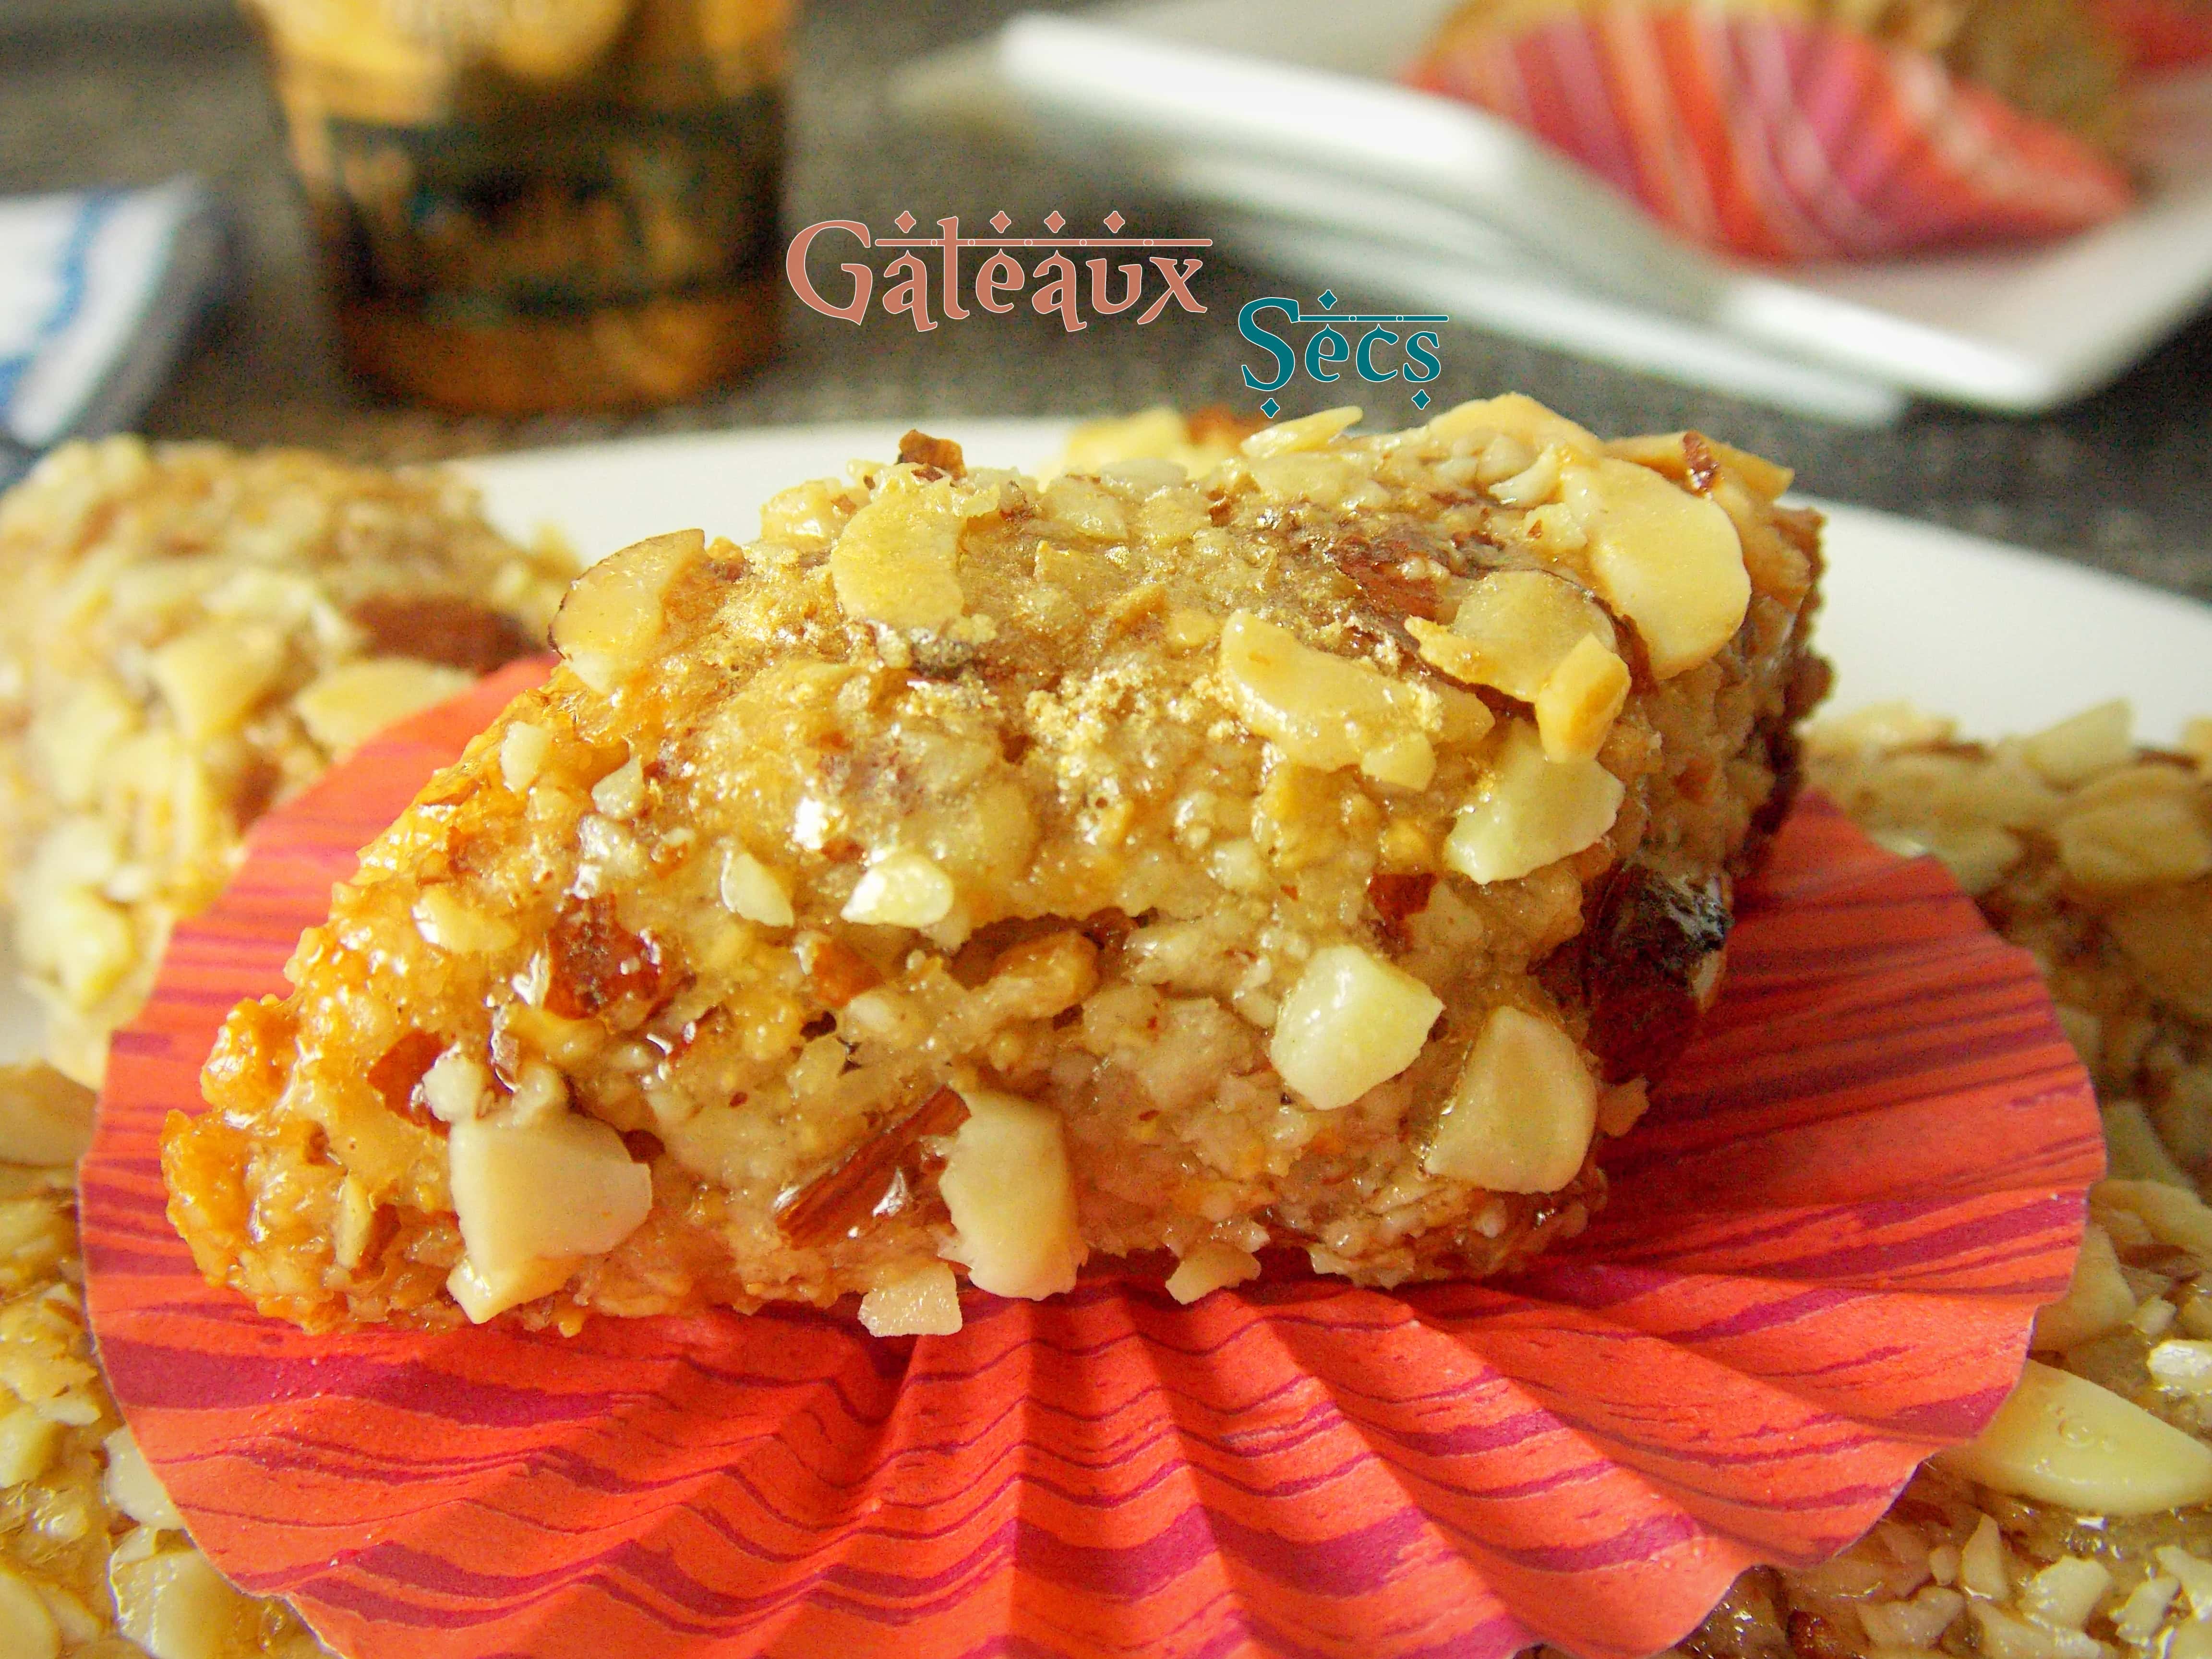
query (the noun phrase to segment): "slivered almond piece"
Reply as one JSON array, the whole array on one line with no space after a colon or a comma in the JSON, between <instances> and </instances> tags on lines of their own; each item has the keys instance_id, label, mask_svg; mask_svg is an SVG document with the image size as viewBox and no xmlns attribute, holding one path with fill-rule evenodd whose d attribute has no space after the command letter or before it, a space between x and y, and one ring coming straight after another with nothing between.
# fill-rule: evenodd
<instances>
[{"instance_id":1,"label":"slivered almond piece","mask_svg":"<svg viewBox=\"0 0 2212 1659\"><path fill-rule=\"evenodd\" d=\"M2074 788L2107 771L2120 768L2133 758L2132 709L2127 700L2114 700L2078 713L2021 740L2021 751L2032 768L2048 782L2060 788Z\"/></svg>"},{"instance_id":2,"label":"slivered almond piece","mask_svg":"<svg viewBox=\"0 0 2212 1659\"><path fill-rule=\"evenodd\" d=\"M845 920L858 923L921 928L942 921L951 911L957 894L951 879L938 865L921 853L896 849L872 862L841 913Z\"/></svg>"},{"instance_id":3,"label":"slivered almond piece","mask_svg":"<svg viewBox=\"0 0 2212 1659\"><path fill-rule=\"evenodd\" d=\"M966 606L957 573L958 538L963 521L949 482L888 492L861 508L849 520L830 556L830 575L839 605L848 616L902 629L934 629L957 619Z\"/></svg>"},{"instance_id":4,"label":"slivered almond piece","mask_svg":"<svg viewBox=\"0 0 2212 1659\"><path fill-rule=\"evenodd\" d=\"M1943 1468L2007 1494L2094 1514L2142 1516L2212 1500L2212 1448L2088 1379L2030 1360L2018 1387L1978 1438L1936 1455Z\"/></svg>"},{"instance_id":5,"label":"slivered almond piece","mask_svg":"<svg viewBox=\"0 0 2212 1659\"><path fill-rule=\"evenodd\" d=\"M235 728L276 682L287 652L283 639L273 628L252 624L212 623L169 641L153 653L147 670L173 715L179 733L187 743L200 744Z\"/></svg>"},{"instance_id":6,"label":"slivered almond piece","mask_svg":"<svg viewBox=\"0 0 2212 1659\"><path fill-rule=\"evenodd\" d=\"M1389 678L1371 665L1308 647L1288 630L1240 610L1230 617L1222 632L1219 647L1221 678L1231 704L1248 727L1277 744L1291 761L1324 772L1357 765L1386 782L1419 778L1407 787L1423 787L1433 770L1433 754L1420 727L1420 696L1413 687Z\"/></svg>"},{"instance_id":7,"label":"slivered almond piece","mask_svg":"<svg viewBox=\"0 0 2212 1659\"><path fill-rule=\"evenodd\" d=\"M462 1280L478 1300L464 1307L477 1322L545 1291L552 1286L536 1287L554 1264L613 1249L642 1223L651 1205L651 1172L632 1160L619 1135L605 1122L562 1112L519 1124L477 1117L453 1124L447 1142L453 1203L467 1253Z\"/></svg>"},{"instance_id":8,"label":"slivered almond piece","mask_svg":"<svg viewBox=\"0 0 2212 1659\"><path fill-rule=\"evenodd\" d=\"M1257 1278L1262 1268L1259 1260L1248 1251L1218 1242L1210 1242L1199 1245L1183 1256L1166 1282L1166 1290L1180 1304L1188 1304L1197 1301L1212 1291Z\"/></svg>"},{"instance_id":9,"label":"slivered almond piece","mask_svg":"<svg viewBox=\"0 0 2212 1659\"><path fill-rule=\"evenodd\" d=\"M213 1659L216 1655L248 1650L263 1617L263 1607L232 1587L196 1549L155 1548L141 1555L118 1551L111 1558L109 1576L119 1633L159 1659Z\"/></svg>"},{"instance_id":10,"label":"slivered almond piece","mask_svg":"<svg viewBox=\"0 0 2212 1659\"><path fill-rule=\"evenodd\" d=\"M1551 672L1534 699L1534 711L1546 758L1556 763L1592 760L1602 746L1631 690L1631 674L1622 659L1593 636L1584 636Z\"/></svg>"},{"instance_id":11,"label":"slivered almond piece","mask_svg":"<svg viewBox=\"0 0 2212 1659\"><path fill-rule=\"evenodd\" d=\"M343 665L323 673L296 696L294 707L316 742L336 756L345 755L380 731L408 716L459 694L473 682L471 676L457 669L404 658L381 658Z\"/></svg>"},{"instance_id":12,"label":"slivered almond piece","mask_svg":"<svg viewBox=\"0 0 2212 1659\"><path fill-rule=\"evenodd\" d=\"M1457 1178L1495 1192L1546 1193L1564 1188L1579 1173L1595 1133L1598 1089L1573 1041L1554 1024L1517 1008L1505 1006L1492 1012L1478 1036L1442 1114L1423 1165L1430 1173Z\"/></svg>"},{"instance_id":13,"label":"slivered almond piece","mask_svg":"<svg viewBox=\"0 0 2212 1659\"><path fill-rule=\"evenodd\" d=\"M1534 451L1553 444L1584 453L1596 453L1603 447L1593 434L1572 422L1556 414L1525 394L1508 393L1487 399L1468 401L1441 412L1429 422L1428 431L1444 439L1492 433L1510 436Z\"/></svg>"},{"instance_id":14,"label":"slivered almond piece","mask_svg":"<svg viewBox=\"0 0 2212 1659\"><path fill-rule=\"evenodd\" d=\"M861 1298L858 1314L864 1327L873 1335L879 1337L906 1335L948 1335L958 1333L963 1325L957 1277L950 1267L940 1261L923 1263L869 1290Z\"/></svg>"},{"instance_id":15,"label":"slivered almond piece","mask_svg":"<svg viewBox=\"0 0 2212 1659\"><path fill-rule=\"evenodd\" d=\"M42 1064L0 1067L0 1161L44 1166L74 1164L90 1146L95 1098L94 1091Z\"/></svg>"},{"instance_id":16,"label":"slivered almond piece","mask_svg":"<svg viewBox=\"0 0 2212 1659\"><path fill-rule=\"evenodd\" d=\"M1332 945L1315 953L1279 1008L1268 1057L1287 1085L1318 1109L1331 1110L1344 1106L1409 1066L1418 1056L1444 1005L1419 980L1359 946Z\"/></svg>"},{"instance_id":17,"label":"slivered almond piece","mask_svg":"<svg viewBox=\"0 0 2212 1659\"><path fill-rule=\"evenodd\" d=\"M570 590L551 628L552 641L571 669L592 690L605 695L642 664L663 630L665 594L676 580L704 555L704 532L691 529L650 538L590 567Z\"/></svg>"},{"instance_id":18,"label":"slivered almond piece","mask_svg":"<svg viewBox=\"0 0 2212 1659\"><path fill-rule=\"evenodd\" d=\"M1480 884L1515 879L1593 844L1612 827L1626 793L1620 781L1591 759L1558 763L1547 759L1535 729L1524 720L1510 721L1498 761L1476 802L1461 811L1443 849L1445 864Z\"/></svg>"},{"instance_id":19,"label":"slivered almond piece","mask_svg":"<svg viewBox=\"0 0 2212 1659\"><path fill-rule=\"evenodd\" d=\"M738 917L769 927L789 927L794 924L795 915L789 892L781 877L752 854L741 849L732 849L726 857L720 877L719 891L723 906Z\"/></svg>"},{"instance_id":20,"label":"slivered almond piece","mask_svg":"<svg viewBox=\"0 0 2212 1659\"><path fill-rule=\"evenodd\" d=\"M1610 650L1617 634L1603 609L1571 582L1539 570L1501 570L1486 574L1462 600L1449 629L1415 618L1407 623L1425 660L1455 679L1498 690L1525 702L1534 702L1553 673L1585 637Z\"/></svg>"},{"instance_id":21,"label":"slivered almond piece","mask_svg":"<svg viewBox=\"0 0 2212 1659\"><path fill-rule=\"evenodd\" d=\"M13 1659L56 1659L61 1650L61 1633L52 1616L31 1582L5 1566L0 1566L0 1647Z\"/></svg>"},{"instance_id":22,"label":"slivered almond piece","mask_svg":"<svg viewBox=\"0 0 2212 1659\"><path fill-rule=\"evenodd\" d=\"M1340 406L1263 428L1243 440L1242 453L1248 458L1261 459L1322 448L1361 419L1364 411L1358 406Z\"/></svg>"},{"instance_id":23,"label":"slivered almond piece","mask_svg":"<svg viewBox=\"0 0 2212 1659\"><path fill-rule=\"evenodd\" d=\"M2136 1299L2125 1281L2112 1243L2102 1228L2093 1223L2087 1226L2068 1290L2062 1298L2042 1308L2036 1316L2032 1346L2038 1351L2060 1351L2126 1325L2136 1310Z\"/></svg>"},{"instance_id":24,"label":"slivered almond piece","mask_svg":"<svg viewBox=\"0 0 2212 1659\"><path fill-rule=\"evenodd\" d=\"M1060 1118L1052 1109L1014 1096L970 1088L960 1095L970 1114L953 1139L939 1184L955 1231L942 1254L968 1267L977 1287L998 1295L1036 1299L1072 1289L1086 1254L1078 1225L1075 1190Z\"/></svg>"},{"instance_id":25,"label":"slivered almond piece","mask_svg":"<svg viewBox=\"0 0 2212 1659\"><path fill-rule=\"evenodd\" d=\"M1608 458L1568 470L1562 484L1563 500L1589 536L1592 572L1610 607L1635 624L1656 676L1667 679L1710 659L1735 635L1749 608L1750 586L1741 542L1728 514L1710 500L1691 494L1648 468Z\"/></svg>"}]
</instances>

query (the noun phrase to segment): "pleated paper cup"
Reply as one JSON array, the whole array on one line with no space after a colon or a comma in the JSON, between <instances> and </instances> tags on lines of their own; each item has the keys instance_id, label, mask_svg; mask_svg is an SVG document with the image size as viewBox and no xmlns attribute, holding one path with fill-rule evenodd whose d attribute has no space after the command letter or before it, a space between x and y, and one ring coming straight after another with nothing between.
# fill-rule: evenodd
<instances>
[{"instance_id":1,"label":"pleated paper cup","mask_svg":"<svg viewBox=\"0 0 2212 1659\"><path fill-rule=\"evenodd\" d=\"M1934 55L1882 45L1834 25L1700 6L1659 9L1617 3L1515 31L1461 32L1409 72L1412 85L1474 103L1513 121L1599 175L1664 223L1699 244L1749 259L1774 262L1870 258L2074 234L2117 216L2133 204L2130 181L2113 163L2058 125L2021 113L1985 88L1954 77ZM2114 0L2135 6L2178 3L2178 0Z\"/></svg>"},{"instance_id":2,"label":"pleated paper cup","mask_svg":"<svg viewBox=\"0 0 2212 1659\"><path fill-rule=\"evenodd\" d=\"M2034 1308L2064 1288L2102 1152L2093 1096L2025 954L1998 942L1937 866L1881 854L1819 800L1800 805L1743 902L1723 999L1641 1126L1614 1150L1613 1200L1591 1231L1515 1279L1374 1291L1276 1265L1253 1284L1178 1307L1152 1263L1097 1267L1069 1295L1036 1304L967 1291L957 1335L875 1340L846 1308L589 1322L574 1339L497 1323L437 1334L386 1328L312 1337L204 1283L165 1217L156 1136L168 1110L198 1110L197 1071L228 1006L281 988L283 962L363 844L538 670L526 664L380 739L260 825L243 872L212 912L179 929L144 1018L117 1040L82 1208L94 1323L118 1401L204 1550L247 1589L289 1596L332 1647L357 1659L704 1659L704 1656L1444 1655L1500 1659L1541 1638L1594 1659L1653 1653L1691 1630L1745 1567L1819 1561L1870 1526L1923 1456L1976 1433L2017 1377Z\"/></svg>"}]
</instances>

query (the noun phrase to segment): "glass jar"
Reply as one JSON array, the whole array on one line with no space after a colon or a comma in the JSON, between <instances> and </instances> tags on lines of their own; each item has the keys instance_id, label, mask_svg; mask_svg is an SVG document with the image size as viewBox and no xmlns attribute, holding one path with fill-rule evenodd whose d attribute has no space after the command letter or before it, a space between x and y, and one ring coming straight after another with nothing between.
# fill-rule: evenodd
<instances>
[{"instance_id":1,"label":"glass jar","mask_svg":"<svg viewBox=\"0 0 2212 1659\"><path fill-rule=\"evenodd\" d=\"M788 0L246 0L266 34L297 167L315 218L349 364L397 394L456 410L505 415L647 405L694 397L774 349Z\"/></svg>"}]
</instances>

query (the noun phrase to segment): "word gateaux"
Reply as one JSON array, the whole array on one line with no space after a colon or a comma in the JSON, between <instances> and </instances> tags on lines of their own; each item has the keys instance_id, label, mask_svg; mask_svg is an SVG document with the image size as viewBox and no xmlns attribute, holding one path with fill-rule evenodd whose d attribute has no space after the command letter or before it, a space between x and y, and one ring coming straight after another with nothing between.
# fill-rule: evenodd
<instances>
[{"instance_id":1,"label":"word gateaux","mask_svg":"<svg viewBox=\"0 0 2212 1659\"><path fill-rule=\"evenodd\" d=\"M1066 332L1079 332L1091 326L1085 310L1097 316L1118 316L1139 306L1155 270L1164 287L1135 321L1141 326L1156 321L1171 303L1194 315L1207 311L1189 288L1203 261L1168 252L1114 265L1109 257L1091 257L1083 262L1087 285L1064 250L1174 250L1211 247L1211 239L1167 239L1131 236L1060 236L1067 221L1056 211L1042 220L1050 237L1008 236L1013 221L1001 210L988 222L997 237L963 237L958 216L941 218L937 237L914 237L915 216L903 211L893 221L902 235L878 239L860 222L834 220L810 224L794 237L787 253L786 273L797 298L817 313L861 325L875 292L878 272L868 264L848 261L839 267L852 280L850 300L835 304L818 291L808 270L808 255L817 240L834 232L851 236L865 249L937 250L937 299L945 320L964 320L972 314L962 301L966 291L982 311L1001 314L1012 311L1018 301L1005 297L1030 290L1029 304L1040 315L1059 314ZM906 251L884 266L880 312L907 316L918 333L939 326L932 310L932 270L920 253ZM961 260L964 250L994 250L973 271L972 286L963 283ZM1012 249L1055 250L1026 270L1009 250ZM1109 232L1119 233L1127 222L1116 211L1103 221Z\"/></svg>"}]
</instances>

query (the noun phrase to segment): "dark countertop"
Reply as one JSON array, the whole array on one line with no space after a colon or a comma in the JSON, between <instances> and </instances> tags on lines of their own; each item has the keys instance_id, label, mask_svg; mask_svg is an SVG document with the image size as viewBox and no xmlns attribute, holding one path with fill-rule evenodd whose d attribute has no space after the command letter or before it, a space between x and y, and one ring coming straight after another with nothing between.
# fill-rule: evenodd
<instances>
[{"instance_id":1,"label":"dark countertop","mask_svg":"<svg viewBox=\"0 0 2212 1659\"><path fill-rule=\"evenodd\" d=\"M255 47L242 24L175 0L120 24L93 19L0 33L0 192L154 180L194 170L222 189L240 221L244 273L240 289L143 423L155 436L312 443L362 458L416 459L650 432L848 419L1103 413L1156 404L1253 405L1238 374L1250 351L1234 333L1233 303L1286 288L1283 279L1210 258L1200 293L1229 300L1202 319L1171 313L1151 327L1098 326L1074 337L1026 311L940 327L927 336L873 313L860 329L787 305L787 348L779 362L708 402L629 420L455 421L374 401L349 385L334 361L300 205ZM1863 431L1787 415L1457 327L1447 330L1440 402L1519 388L1607 433L1692 426L1796 465L1802 488L2072 556L2179 590L2212 599L2212 317L2202 316L2112 388L2049 418L2021 421L1923 406L1893 430ZM1115 201L1050 165L902 129L883 106L884 76L923 52L992 28L1019 0L805 0L794 45L793 155L786 200L786 229L836 216L884 226L903 208L927 223L955 212L973 227L1000 209L1026 221L1058 209L1080 226L1119 204L1152 234L1175 234L1162 211Z\"/></svg>"}]
</instances>

